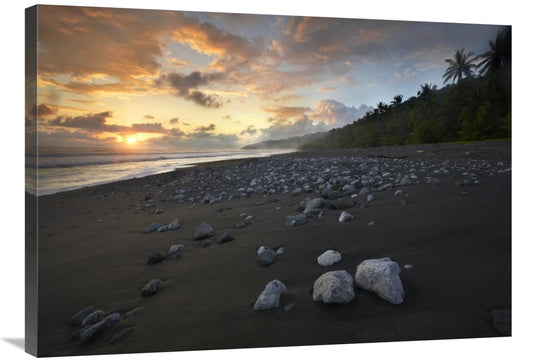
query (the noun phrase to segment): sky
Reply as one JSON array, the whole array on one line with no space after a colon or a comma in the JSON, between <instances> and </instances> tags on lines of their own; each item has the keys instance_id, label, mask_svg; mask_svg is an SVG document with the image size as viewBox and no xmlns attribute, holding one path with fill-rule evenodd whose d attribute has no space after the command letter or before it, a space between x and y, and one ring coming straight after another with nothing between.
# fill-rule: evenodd
<instances>
[{"instance_id":1,"label":"sky","mask_svg":"<svg viewBox=\"0 0 533 362\"><path fill-rule=\"evenodd\" d=\"M489 50L489 43L503 27L490 25L367 20L359 19L122 9L87 7L39 6L38 13L37 75L27 77L26 86L36 92L28 91L26 113L27 136L32 137L36 128L40 146L91 147L115 148L125 150L148 150L237 149L245 145L270 139L280 139L338 128L357 120L381 101L389 104L395 95L402 94L405 100L417 93L421 84L430 83L442 86L446 62L459 48L479 54Z\"/></svg>"}]
</instances>

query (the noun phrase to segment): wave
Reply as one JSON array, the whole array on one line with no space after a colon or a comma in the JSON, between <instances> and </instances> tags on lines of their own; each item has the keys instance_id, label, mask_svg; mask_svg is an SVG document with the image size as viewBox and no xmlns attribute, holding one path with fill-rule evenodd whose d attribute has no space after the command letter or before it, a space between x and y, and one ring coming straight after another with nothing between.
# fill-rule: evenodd
<instances>
[{"instance_id":1,"label":"wave","mask_svg":"<svg viewBox=\"0 0 533 362\"><path fill-rule=\"evenodd\" d=\"M249 152L245 152L234 151L230 152L198 152L176 153L167 153L163 154L155 153L82 153L75 154L65 153L64 154L30 155L26 155L26 167L43 169L54 168L65 168L80 167L98 165L107 165L129 163L162 161L165 160L183 160L185 161L193 159L202 159L243 155L253 155Z\"/></svg>"}]
</instances>

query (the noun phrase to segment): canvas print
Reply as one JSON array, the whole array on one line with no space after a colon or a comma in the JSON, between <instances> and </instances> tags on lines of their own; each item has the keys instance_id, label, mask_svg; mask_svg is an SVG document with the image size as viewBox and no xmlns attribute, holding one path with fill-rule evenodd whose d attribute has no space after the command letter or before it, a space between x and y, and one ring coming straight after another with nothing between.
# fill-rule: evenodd
<instances>
[{"instance_id":1,"label":"canvas print","mask_svg":"<svg viewBox=\"0 0 533 362\"><path fill-rule=\"evenodd\" d=\"M64 6L40 5L26 9L26 351L37 356L58 356L269 347L511 336L511 25L468 24Z\"/></svg>"}]
</instances>

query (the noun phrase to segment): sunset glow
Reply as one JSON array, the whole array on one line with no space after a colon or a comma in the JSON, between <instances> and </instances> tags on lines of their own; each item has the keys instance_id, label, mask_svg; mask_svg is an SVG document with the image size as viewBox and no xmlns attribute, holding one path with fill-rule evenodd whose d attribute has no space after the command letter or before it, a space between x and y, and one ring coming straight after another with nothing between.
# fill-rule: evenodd
<instances>
[{"instance_id":1,"label":"sunset glow","mask_svg":"<svg viewBox=\"0 0 533 362\"><path fill-rule=\"evenodd\" d=\"M442 74L446 67L444 60L458 48L467 48L477 53L482 53L500 28L496 26L458 24L403 22L233 14L153 11L59 6L40 6L38 16L39 29L37 103L26 108L26 124L32 126L37 122L40 145L74 147L131 147L177 149L235 149L264 140L286 138L338 128L357 120L381 101L388 103L398 94L403 94L404 99L414 96L422 83L442 84Z\"/></svg>"}]
</instances>

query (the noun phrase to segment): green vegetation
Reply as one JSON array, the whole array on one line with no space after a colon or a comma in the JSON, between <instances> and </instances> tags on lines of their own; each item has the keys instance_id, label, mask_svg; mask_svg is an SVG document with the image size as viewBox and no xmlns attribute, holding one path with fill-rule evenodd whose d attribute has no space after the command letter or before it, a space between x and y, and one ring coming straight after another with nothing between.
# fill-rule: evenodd
<instances>
[{"instance_id":1,"label":"green vegetation","mask_svg":"<svg viewBox=\"0 0 533 362\"><path fill-rule=\"evenodd\" d=\"M444 60L449 65L443 76L445 83L453 82L439 89L434 84L424 84L416 96L403 101L403 95L398 95L389 103L379 102L373 112L368 112L364 117L345 127L329 131L325 137L304 145L301 149L322 149L371 147L375 146L466 141L511 137L511 28L499 32L495 40L489 42L490 50L476 57L472 52L465 53L465 49L457 50L453 58Z\"/></svg>"}]
</instances>

